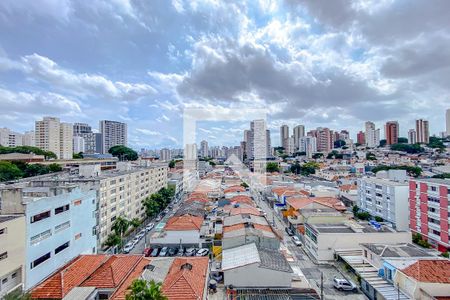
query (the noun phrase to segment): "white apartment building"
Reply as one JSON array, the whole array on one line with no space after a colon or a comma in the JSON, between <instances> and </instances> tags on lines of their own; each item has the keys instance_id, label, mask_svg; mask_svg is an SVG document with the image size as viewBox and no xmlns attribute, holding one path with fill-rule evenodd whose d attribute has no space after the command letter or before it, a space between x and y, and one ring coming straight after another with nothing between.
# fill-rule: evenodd
<instances>
[{"instance_id":1,"label":"white apartment building","mask_svg":"<svg viewBox=\"0 0 450 300\"><path fill-rule=\"evenodd\" d=\"M376 129L375 126L376 125L372 122L368 121L365 124L365 134L366 146L372 148L376 147L379 145L380 141L380 129Z\"/></svg>"},{"instance_id":2,"label":"white apartment building","mask_svg":"<svg viewBox=\"0 0 450 300\"><path fill-rule=\"evenodd\" d=\"M307 157L312 159L312 155L317 152L317 144L316 137L308 136L304 136L299 139L299 151L301 152L305 152Z\"/></svg>"},{"instance_id":3,"label":"white apartment building","mask_svg":"<svg viewBox=\"0 0 450 300\"><path fill-rule=\"evenodd\" d=\"M270 138L270 133L267 132L265 120L256 120L252 121L250 125L251 129L251 158L256 159L265 159L269 156L268 145L268 135Z\"/></svg>"},{"instance_id":4,"label":"white apartment building","mask_svg":"<svg viewBox=\"0 0 450 300\"><path fill-rule=\"evenodd\" d=\"M299 147L300 138L304 137L305 135L305 127L302 125L298 125L293 128L294 145L296 150L298 150L300 146Z\"/></svg>"},{"instance_id":5,"label":"white apartment building","mask_svg":"<svg viewBox=\"0 0 450 300\"><path fill-rule=\"evenodd\" d=\"M408 142L409 144L413 144L417 143L416 136L416 131L413 129L409 129L408 134Z\"/></svg>"},{"instance_id":6,"label":"white apartment building","mask_svg":"<svg viewBox=\"0 0 450 300\"><path fill-rule=\"evenodd\" d=\"M41 181L38 176L35 181L25 181L12 185L2 186L1 191L2 214L20 214L25 216L25 238L24 289L27 290L36 285L66 263L81 254L92 254L97 252L96 221L96 210L97 204L96 193L95 189L81 189L77 184L63 184L57 181ZM20 231L16 234L20 237Z\"/></svg>"},{"instance_id":7,"label":"white apartment building","mask_svg":"<svg viewBox=\"0 0 450 300\"><path fill-rule=\"evenodd\" d=\"M79 136L74 136L73 139L73 153L78 153L83 152L84 154L85 150L85 141L83 137Z\"/></svg>"},{"instance_id":8,"label":"white apartment building","mask_svg":"<svg viewBox=\"0 0 450 300\"><path fill-rule=\"evenodd\" d=\"M0 215L0 294L0 298L12 291L22 286L24 272L23 272L25 252L25 217L22 215Z\"/></svg>"},{"instance_id":9,"label":"white apartment building","mask_svg":"<svg viewBox=\"0 0 450 300\"><path fill-rule=\"evenodd\" d=\"M373 216L380 216L384 221L392 224L394 228L401 231L409 229L409 210L408 205L409 188L408 179L404 170L390 170L386 172L381 171L377 173L377 177L365 177L358 179L358 205L360 209L369 213Z\"/></svg>"},{"instance_id":10,"label":"white apartment building","mask_svg":"<svg viewBox=\"0 0 450 300\"><path fill-rule=\"evenodd\" d=\"M163 161L170 161L171 159L171 151L169 149L165 148L160 150L160 160Z\"/></svg>"},{"instance_id":11,"label":"white apartment building","mask_svg":"<svg viewBox=\"0 0 450 300\"><path fill-rule=\"evenodd\" d=\"M101 171L99 165L92 165L80 166L79 172L79 176L72 176L63 180L94 186L98 190L99 204L99 247L103 244L107 237L112 231L111 227L117 217L122 216L127 219L137 218L141 219L145 218L145 208L142 201L152 194L158 192L162 187L167 187L168 177L168 168L167 164L151 164L148 166L134 166L127 162L118 162L116 170Z\"/></svg>"},{"instance_id":12,"label":"white apartment building","mask_svg":"<svg viewBox=\"0 0 450 300\"><path fill-rule=\"evenodd\" d=\"M202 140L204 141L201 141L200 148L200 156L204 158L208 157L209 155L208 146L208 142L206 140Z\"/></svg>"},{"instance_id":13,"label":"white apartment building","mask_svg":"<svg viewBox=\"0 0 450 300\"><path fill-rule=\"evenodd\" d=\"M429 143L429 124L427 120L419 119L420 120L416 120L416 139L417 143Z\"/></svg>"},{"instance_id":14,"label":"white apartment building","mask_svg":"<svg viewBox=\"0 0 450 300\"><path fill-rule=\"evenodd\" d=\"M99 122L99 129L101 134L102 142L102 149L103 153L108 153L109 149L114 146L121 145L127 146L127 124L115 121L103 120Z\"/></svg>"},{"instance_id":15,"label":"white apartment building","mask_svg":"<svg viewBox=\"0 0 450 300\"><path fill-rule=\"evenodd\" d=\"M0 128L0 146L9 147L23 146L23 135L19 133L13 131L8 128Z\"/></svg>"},{"instance_id":16,"label":"white apartment building","mask_svg":"<svg viewBox=\"0 0 450 300\"><path fill-rule=\"evenodd\" d=\"M61 123L59 118L51 117L44 117L43 120L35 122L35 143L37 147L43 150L50 151L56 154L59 159L72 159L73 155L73 128L72 124L66 123Z\"/></svg>"}]
</instances>

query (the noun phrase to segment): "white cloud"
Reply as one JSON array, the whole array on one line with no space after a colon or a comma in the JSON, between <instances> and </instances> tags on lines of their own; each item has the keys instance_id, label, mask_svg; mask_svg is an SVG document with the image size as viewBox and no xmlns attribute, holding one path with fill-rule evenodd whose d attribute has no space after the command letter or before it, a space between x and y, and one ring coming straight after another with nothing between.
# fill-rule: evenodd
<instances>
[{"instance_id":1,"label":"white cloud","mask_svg":"<svg viewBox=\"0 0 450 300\"><path fill-rule=\"evenodd\" d=\"M136 131L142 134L150 136L161 136L161 133L159 132L154 131L146 129L138 128L137 127Z\"/></svg>"}]
</instances>

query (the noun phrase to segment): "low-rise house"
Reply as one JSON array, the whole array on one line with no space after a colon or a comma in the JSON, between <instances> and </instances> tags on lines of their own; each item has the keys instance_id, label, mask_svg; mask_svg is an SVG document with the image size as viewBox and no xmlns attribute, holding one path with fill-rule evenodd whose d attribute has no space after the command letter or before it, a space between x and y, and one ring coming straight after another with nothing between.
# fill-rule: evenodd
<instances>
[{"instance_id":1,"label":"low-rise house","mask_svg":"<svg viewBox=\"0 0 450 300\"><path fill-rule=\"evenodd\" d=\"M422 299L426 300L441 299L448 299L450 292L450 260L446 259L430 260L421 259L416 262L402 269L398 269L394 280L395 284L408 295L413 299Z\"/></svg>"},{"instance_id":2,"label":"low-rise house","mask_svg":"<svg viewBox=\"0 0 450 300\"><path fill-rule=\"evenodd\" d=\"M266 225L254 224L241 224L243 223L225 227L224 226L222 241L222 245L223 249L228 249L247 244L254 243L259 247L267 248L269 249L278 250L280 246L280 239L273 231L270 226Z\"/></svg>"},{"instance_id":3,"label":"low-rise house","mask_svg":"<svg viewBox=\"0 0 450 300\"><path fill-rule=\"evenodd\" d=\"M313 224L305 223L304 249L308 252L313 259L320 263L323 263L334 260L334 251L341 249L359 249L359 243L362 241L369 243L385 243L389 244L402 243L411 243L411 234L406 231L397 231L387 226L383 225L375 226L365 222L360 222L348 221L342 224Z\"/></svg>"},{"instance_id":4,"label":"low-rise house","mask_svg":"<svg viewBox=\"0 0 450 300\"><path fill-rule=\"evenodd\" d=\"M209 271L208 257L179 257L147 258L140 255L82 255L69 262L37 286L31 290L31 299L46 299L59 300L66 299L89 300L100 299L125 300L130 291L130 286L135 279L151 280L162 284L162 293L169 299L204 300L207 296L207 282Z\"/></svg>"},{"instance_id":5,"label":"low-rise house","mask_svg":"<svg viewBox=\"0 0 450 300\"><path fill-rule=\"evenodd\" d=\"M227 286L232 285L234 289L247 288L262 288L266 289L291 288L292 276L293 272L289 264L283 255L279 251L259 248L253 243L237 247L223 250L222 270L224 274L224 284Z\"/></svg>"},{"instance_id":6,"label":"low-rise house","mask_svg":"<svg viewBox=\"0 0 450 300\"><path fill-rule=\"evenodd\" d=\"M180 246L178 245L201 247L203 240L201 237L201 231L203 224L204 219L201 217L193 216L186 214L187 215L175 216L170 218L165 225L161 231L157 231L153 233L150 239L150 243L153 245L168 246Z\"/></svg>"}]
</instances>

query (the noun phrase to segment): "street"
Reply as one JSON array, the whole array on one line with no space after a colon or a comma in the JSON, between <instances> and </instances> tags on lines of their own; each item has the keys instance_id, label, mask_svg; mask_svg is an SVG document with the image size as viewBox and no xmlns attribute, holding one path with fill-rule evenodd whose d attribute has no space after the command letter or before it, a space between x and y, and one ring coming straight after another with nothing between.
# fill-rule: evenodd
<instances>
[{"instance_id":1,"label":"street","mask_svg":"<svg viewBox=\"0 0 450 300\"><path fill-rule=\"evenodd\" d=\"M253 193L253 197L260 208L266 212L269 222L275 221L275 228L281 232L283 232L283 240L282 242L292 254L294 261L290 263L293 266L298 266L308 280L312 287L320 294L321 278L321 274L323 274L323 289L324 299L362 299L360 300L367 299L361 292L351 292L339 291L334 288L332 280L335 277L343 278L343 275L332 265L318 265L313 262L304 251L302 247L297 246L292 242L292 238L286 233L285 229L286 225L283 221L268 204L267 202L262 200L262 196L258 194Z\"/></svg>"}]
</instances>

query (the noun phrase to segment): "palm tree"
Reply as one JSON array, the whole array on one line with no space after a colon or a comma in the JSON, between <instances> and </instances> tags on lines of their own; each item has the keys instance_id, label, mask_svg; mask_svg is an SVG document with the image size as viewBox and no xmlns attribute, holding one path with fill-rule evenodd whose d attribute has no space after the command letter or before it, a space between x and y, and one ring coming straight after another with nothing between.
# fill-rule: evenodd
<instances>
[{"instance_id":1,"label":"palm tree","mask_svg":"<svg viewBox=\"0 0 450 300\"><path fill-rule=\"evenodd\" d=\"M120 245L122 248L123 235L125 234L128 229L130 225L130 221L122 217L118 217L113 224L112 227L116 234L120 236Z\"/></svg>"},{"instance_id":2,"label":"palm tree","mask_svg":"<svg viewBox=\"0 0 450 300\"><path fill-rule=\"evenodd\" d=\"M120 236L114 233L110 233L112 234L109 234L106 240L103 245L107 247L113 247L121 244L121 240Z\"/></svg>"},{"instance_id":3,"label":"palm tree","mask_svg":"<svg viewBox=\"0 0 450 300\"><path fill-rule=\"evenodd\" d=\"M161 287L161 283L157 283L152 280L150 282L142 279L137 279L132 282L129 288L131 290L129 294L126 295L126 300L167 300L168 298L162 294Z\"/></svg>"},{"instance_id":4,"label":"palm tree","mask_svg":"<svg viewBox=\"0 0 450 300\"><path fill-rule=\"evenodd\" d=\"M130 224L133 228L134 229L138 228L142 222L137 218L134 218L129 222Z\"/></svg>"}]
</instances>

